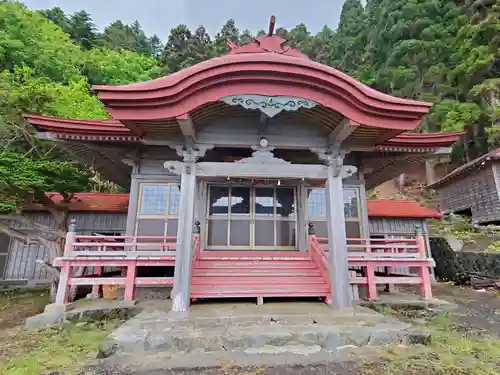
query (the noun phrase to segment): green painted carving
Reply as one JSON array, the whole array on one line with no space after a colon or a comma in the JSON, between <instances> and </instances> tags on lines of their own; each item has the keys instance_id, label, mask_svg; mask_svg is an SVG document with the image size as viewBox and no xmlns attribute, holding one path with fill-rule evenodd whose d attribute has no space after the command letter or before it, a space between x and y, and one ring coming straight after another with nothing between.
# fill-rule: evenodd
<instances>
[{"instance_id":1,"label":"green painted carving","mask_svg":"<svg viewBox=\"0 0 500 375\"><path fill-rule=\"evenodd\" d=\"M241 106L246 109L257 109L269 117L273 117L283 111L296 111L302 108L309 109L313 108L319 104L319 103L309 100L301 98L285 96L273 96L253 95L250 94L246 95L235 95L222 98L221 101L232 106Z\"/></svg>"}]
</instances>

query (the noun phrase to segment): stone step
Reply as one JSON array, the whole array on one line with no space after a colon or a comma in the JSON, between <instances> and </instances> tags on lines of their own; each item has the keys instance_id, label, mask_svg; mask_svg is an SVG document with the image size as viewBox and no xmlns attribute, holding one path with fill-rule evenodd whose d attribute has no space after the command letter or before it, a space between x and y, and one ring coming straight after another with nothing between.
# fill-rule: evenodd
<instances>
[{"instance_id":1,"label":"stone step","mask_svg":"<svg viewBox=\"0 0 500 375\"><path fill-rule=\"evenodd\" d=\"M279 352L282 348L313 347L317 350L336 351L348 346L360 347L390 344L408 344L424 340L427 335L412 329L410 325L379 314L362 313L349 316L345 314L338 321L333 315L327 324L310 324L310 317L304 316L294 316L290 325L283 321L265 324L250 317L236 321L221 321L218 317L201 319L201 325L196 318L176 318L166 313L156 315L152 321L144 313L140 313L111 334L101 348L101 357L108 357L114 354L172 352L185 353L240 352L251 354L275 350ZM301 324L301 317L309 323Z\"/></svg>"}]
</instances>

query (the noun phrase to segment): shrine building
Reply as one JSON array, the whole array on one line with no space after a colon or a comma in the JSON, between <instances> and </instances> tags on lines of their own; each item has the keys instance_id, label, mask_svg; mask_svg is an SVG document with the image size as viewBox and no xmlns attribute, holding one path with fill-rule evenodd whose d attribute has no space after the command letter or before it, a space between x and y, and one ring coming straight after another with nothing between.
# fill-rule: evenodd
<instances>
[{"instance_id":1,"label":"shrine building","mask_svg":"<svg viewBox=\"0 0 500 375\"><path fill-rule=\"evenodd\" d=\"M92 166L106 178L130 191L125 237L77 236L73 225L70 229L64 254L53 262L62 268L56 303L67 303L69 287L75 285L118 285L125 287L125 300L133 300L136 285L172 285L173 311L185 311L198 299L254 297L260 302L269 297L318 297L337 308L349 307L356 294L352 288L364 288L367 298L377 298L377 285L410 284L419 285L422 298L432 297L429 269L434 264L417 227L413 238L393 240L371 238L365 192L431 156L448 152L461 133L414 133L433 104L390 96L377 91L332 68L313 61L273 33L274 25L272 21L269 32L240 47L232 44L229 53L155 80L120 86L92 86L109 115L109 119L67 119L27 114L26 121L37 129L38 138L57 142L80 162ZM121 267L124 271L120 277L88 277L75 275L72 269L83 265L94 267L98 273L105 267ZM173 277L138 277L136 269L148 266L170 266L175 268ZM409 272L398 273L393 270L404 268Z\"/></svg>"}]
</instances>

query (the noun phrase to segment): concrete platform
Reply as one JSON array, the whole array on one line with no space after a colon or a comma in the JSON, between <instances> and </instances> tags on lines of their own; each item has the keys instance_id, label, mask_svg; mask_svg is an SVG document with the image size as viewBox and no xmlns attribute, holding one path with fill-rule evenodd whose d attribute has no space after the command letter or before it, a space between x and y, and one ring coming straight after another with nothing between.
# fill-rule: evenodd
<instances>
[{"instance_id":1,"label":"concrete platform","mask_svg":"<svg viewBox=\"0 0 500 375\"><path fill-rule=\"evenodd\" d=\"M406 344L427 339L428 335L413 330L410 325L361 306L343 310L334 310L321 302L294 302L267 303L260 307L250 303L216 303L193 305L188 315L180 315L168 312L168 308L155 310L145 309L113 332L101 346L100 357L104 358L117 355L163 353L168 356L216 354L231 352L255 356L289 353L301 356L306 356L320 353L333 352L347 348L356 348L389 344Z\"/></svg>"}]
</instances>

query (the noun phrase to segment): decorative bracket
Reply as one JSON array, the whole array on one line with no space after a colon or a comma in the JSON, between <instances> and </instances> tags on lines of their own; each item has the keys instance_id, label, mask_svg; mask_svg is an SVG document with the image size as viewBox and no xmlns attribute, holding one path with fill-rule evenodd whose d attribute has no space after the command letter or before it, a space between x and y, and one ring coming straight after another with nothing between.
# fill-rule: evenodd
<instances>
[{"instance_id":1,"label":"decorative bracket","mask_svg":"<svg viewBox=\"0 0 500 375\"><path fill-rule=\"evenodd\" d=\"M214 145L196 145L196 148L188 148L181 146L176 146L175 149L178 155L182 158L182 162L178 161L166 161L164 164L164 168L170 172L176 175L181 175L184 171L189 174L191 173L193 168L195 168L195 164L199 158L204 156L206 152L214 147Z\"/></svg>"},{"instance_id":2,"label":"decorative bracket","mask_svg":"<svg viewBox=\"0 0 500 375\"><path fill-rule=\"evenodd\" d=\"M239 160L234 163L257 164L282 164L287 165L291 163L287 161L279 158L276 158L272 151L275 147L252 147L253 150L255 150L250 157Z\"/></svg>"},{"instance_id":3,"label":"decorative bracket","mask_svg":"<svg viewBox=\"0 0 500 375\"><path fill-rule=\"evenodd\" d=\"M249 95L234 95L225 97L219 100L231 106L241 106L246 109L257 109L267 116L271 118L284 111L296 111L302 108L309 109L316 107L319 103L309 100L301 98L285 96L270 96L247 94Z\"/></svg>"},{"instance_id":4,"label":"decorative bracket","mask_svg":"<svg viewBox=\"0 0 500 375\"><path fill-rule=\"evenodd\" d=\"M332 167L334 177L339 177L340 175L343 179L351 176L358 171L356 166L344 166L344 159L347 154L351 152L350 150L338 148L334 148L327 149L321 148L311 148L310 151L317 154L318 158L323 161L327 166Z\"/></svg>"}]
</instances>

